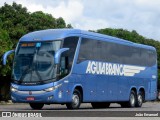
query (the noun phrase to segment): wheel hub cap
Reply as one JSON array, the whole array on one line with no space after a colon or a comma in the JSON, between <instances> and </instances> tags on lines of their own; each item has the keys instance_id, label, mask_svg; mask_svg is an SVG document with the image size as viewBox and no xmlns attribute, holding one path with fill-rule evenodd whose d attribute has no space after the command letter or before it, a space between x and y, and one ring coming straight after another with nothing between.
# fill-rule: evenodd
<instances>
[{"instance_id":1,"label":"wheel hub cap","mask_svg":"<svg viewBox=\"0 0 160 120\"><path fill-rule=\"evenodd\" d=\"M134 95L131 95L131 104L134 105L135 101Z\"/></svg>"},{"instance_id":2,"label":"wheel hub cap","mask_svg":"<svg viewBox=\"0 0 160 120\"><path fill-rule=\"evenodd\" d=\"M138 97L138 101L141 105L142 101L142 96L139 95Z\"/></svg>"},{"instance_id":3,"label":"wheel hub cap","mask_svg":"<svg viewBox=\"0 0 160 120\"><path fill-rule=\"evenodd\" d=\"M79 104L79 97L77 95L73 95L72 102L73 100L73 103L75 106Z\"/></svg>"}]
</instances>

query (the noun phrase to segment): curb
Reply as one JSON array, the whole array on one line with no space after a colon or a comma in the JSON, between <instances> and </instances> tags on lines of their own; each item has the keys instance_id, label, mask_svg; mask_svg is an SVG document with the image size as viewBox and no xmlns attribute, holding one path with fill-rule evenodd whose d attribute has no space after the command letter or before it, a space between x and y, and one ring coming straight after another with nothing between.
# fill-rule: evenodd
<instances>
[{"instance_id":1,"label":"curb","mask_svg":"<svg viewBox=\"0 0 160 120\"><path fill-rule=\"evenodd\" d=\"M6 101L0 101L0 104L2 105L6 105L15 104L10 100Z\"/></svg>"}]
</instances>

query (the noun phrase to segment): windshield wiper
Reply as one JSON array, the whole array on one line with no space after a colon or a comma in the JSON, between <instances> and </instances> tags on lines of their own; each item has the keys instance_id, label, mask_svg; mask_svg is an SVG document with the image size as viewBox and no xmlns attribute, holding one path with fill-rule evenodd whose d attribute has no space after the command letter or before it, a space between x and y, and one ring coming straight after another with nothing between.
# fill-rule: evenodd
<instances>
[{"instance_id":1,"label":"windshield wiper","mask_svg":"<svg viewBox=\"0 0 160 120\"><path fill-rule=\"evenodd\" d=\"M27 67L22 73L20 78L19 81L20 82L22 82L24 77L26 77L24 76L28 74L26 73L28 73L33 70L29 67Z\"/></svg>"}]
</instances>

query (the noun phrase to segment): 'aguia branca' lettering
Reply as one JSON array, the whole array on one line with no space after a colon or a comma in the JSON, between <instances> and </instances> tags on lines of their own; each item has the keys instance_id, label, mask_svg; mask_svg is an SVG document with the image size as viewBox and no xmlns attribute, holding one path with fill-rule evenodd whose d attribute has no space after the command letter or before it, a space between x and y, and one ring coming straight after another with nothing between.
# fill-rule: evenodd
<instances>
[{"instance_id":1,"label":"'aguia branca' lettering","mask_svg":"<svg viewBox=\"0 0 160 120\"><path fill-rule=\"evenodd\" d=\"M135 74L140 72L140 71L145 69L145 67L141 67L128 65L119 64L111 63L97 62L93 61L89 61L88 64L86 71L86 73L91 74L97 74L110 75L125 76L134 76Z\"/></svg>"}]
</instances>

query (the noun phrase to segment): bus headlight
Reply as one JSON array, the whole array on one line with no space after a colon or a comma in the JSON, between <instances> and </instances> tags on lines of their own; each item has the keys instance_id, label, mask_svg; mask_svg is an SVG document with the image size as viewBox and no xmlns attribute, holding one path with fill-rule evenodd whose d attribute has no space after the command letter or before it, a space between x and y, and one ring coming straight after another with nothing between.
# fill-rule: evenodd
<instances>
[{"instance_id":1,"label":"bus headlight","mask_svg":"<svg viewBox=\"0 0 160 120\"><path fill-rule=\"evenodd\" d=\"M44 91L49 92L55 90L55 88L53 87L49 87L51 88L44 89Z\"/></svg>"},{"instance_id":2,"label":"bus headlight","mask_svg":"<svg viewBox=\"0 0 160 120\"><path fill-rule=\"evenodd\" d=\"M63 85L61 84L57 85L56 86L45 89L44 90L44 91L49 92L54 90L60 87L61 86Z\"/></svg>"},{"instance_id":3,"label":"bus headlight","mask_svg":"<svg viewBox=\"0 0 160 120\"><path fill-rule=\"evenodd\" d=\"M12 87L9 89L13 92L19 91L16 89L17 88Z\"/></svg>"}]
</instances>

